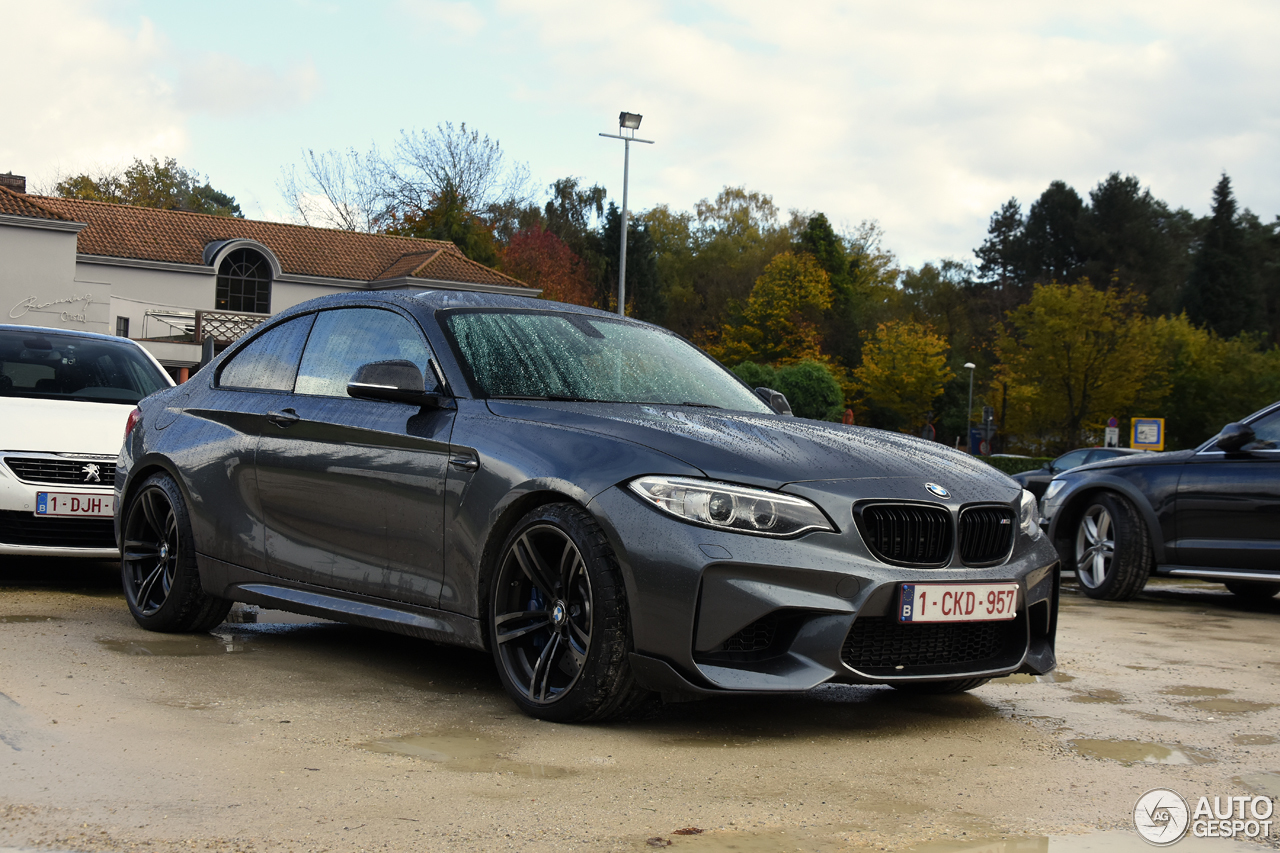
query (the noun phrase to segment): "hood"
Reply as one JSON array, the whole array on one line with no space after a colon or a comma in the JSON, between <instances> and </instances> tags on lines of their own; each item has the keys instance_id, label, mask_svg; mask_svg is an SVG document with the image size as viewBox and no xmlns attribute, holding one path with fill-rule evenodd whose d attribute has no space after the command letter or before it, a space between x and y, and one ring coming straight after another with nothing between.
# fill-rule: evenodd
<instances>
[{"instance_id":1,"label":"hood","mask_svg":"<svg viewBox=\"0 0 1280 853\"><path fill-rule=\"evenodd\" d=\"M945 485L963 482L996 490L1006 497L1016 486L1007 476L983 462L938 443L881 430L772 415L661 405L489 400L488 406L495 415L563 426L620 438L661 452L702 470L709 478L779 489L783 484L818 481L910 478Z\"/></svg>"},{"instance_id":2,"label":"hood","mask_svg":"<svg viewBox=\"0 0 1280 853\"><path fill-rule=\"evenodd\" d=\"M134 404L124 404L7 397L0 400L0 451L16 451L89 454L117 456L121 448L125 424Z\"/></svg>"}]
</instances>

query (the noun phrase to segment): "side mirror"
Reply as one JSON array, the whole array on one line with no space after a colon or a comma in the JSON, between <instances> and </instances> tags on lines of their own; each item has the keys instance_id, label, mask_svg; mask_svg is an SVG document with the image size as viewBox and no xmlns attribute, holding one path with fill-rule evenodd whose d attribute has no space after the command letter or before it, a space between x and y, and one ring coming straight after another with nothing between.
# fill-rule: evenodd
<instances>
[{"instance_id":1,"label":"side mirror","mask_svg":"<svg viewBox=\"0 0 1280 853\"><path fill-rule=\"evenodd\" d=\"M1228 453L1237 452L1256 439L1255 432L1250 426L1238 422L1234 422L1226 425L1216 437L1215 444L1218 448Z\"/></svg>"},{"instance_id":2,"label":"side mirror","mask_svg":"<svg viewBox=\"0 0 1280 853\"><path fill-rule=\"evenodd\" d=\"M369 363L359 367L347 385L347 394L354 398L408 403L416 405L430 405L438 403L438 391L434 384L431 390L426 390L422 371L412 362L405 360L389 360Z\"/></svg>"},{"instance_id":3,"label":"side mirror","mask_svg":"<svg viewBox=\"0 0 1280 853\"><path fill-rule=\"evenodd\" d=\"M1053 473L1055 470L1051 462L1047 462L1042 465L1041 470L1048 472Z\"/></svg>"},{"instance_id":4,"label":"side mirror","mask_svg":"<svg viewBox=\"0 0 1280 853\"><path fill-rule=\"evenodd\" d=\"M782 393L772 389L761 387L757 387L755 391L762 401L778 414L786 416L793 416L792 410L786 398Z\"/></svg>"}]
</instances>

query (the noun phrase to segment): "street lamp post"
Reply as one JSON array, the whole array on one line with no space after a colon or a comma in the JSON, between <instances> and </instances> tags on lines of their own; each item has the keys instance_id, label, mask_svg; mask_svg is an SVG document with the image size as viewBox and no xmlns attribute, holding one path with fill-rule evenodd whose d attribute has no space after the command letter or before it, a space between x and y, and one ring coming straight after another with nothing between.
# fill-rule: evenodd
<instances>
[{"instance_id":1,"label":"street lamp post","mask_svg":"<svg viewBox=\"0 0 1280 853\"><path fill-rule=\"evenodd\" d=\"M618 314L625 317L625 286L628 216L627 196L629 172L629 144L633 141L649 144L654 144L652 140L639 139L634 136L634 132L641 125L642 115L622 111L619 115L619 134L611 134L599 133L604 137L624 140L624 183L622 203L618 295ZM623 131L631 131L625 135Z\"/></svg>"},{"instance_id":2,"label":"street lamp post","mask_svg":"<svg viewBox=\"0 0 1280 853\"><path fill-rule=\"evenodd\" d=\"M976 365L971 362L967 362L962 366L970 371L970 376L968 400L968 405L966 413L966 417L965 438L967 444L970 440L969 431L972 421L972 409L973 381Z\"/></svg>"}]
</instances>

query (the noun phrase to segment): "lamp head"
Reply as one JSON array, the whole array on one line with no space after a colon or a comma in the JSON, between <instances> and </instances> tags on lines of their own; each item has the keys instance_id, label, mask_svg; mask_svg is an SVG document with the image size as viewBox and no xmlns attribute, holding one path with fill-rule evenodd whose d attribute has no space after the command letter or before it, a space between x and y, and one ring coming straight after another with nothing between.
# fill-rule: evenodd
<instances>
[{"instance_id":1,"label":"lamp head","mask_svg":"<svg viewBox=\"0 0 1280 853\"><path fill-rule=\"evenodd\" d=\"M642 115L624 111L619 113L619 124L620 128L634 130L638 129L642 120Z\"/></svg>"},{"instance_id":2,"label":"lamp head","mask_svg":"<svg viewBox=\"0 0 1280 853\"><path fill-rule=\"evenodd\" d=\"M963 364L963 368L972 370L976 368L975 364L971 362Z\"/></svg>"}]
</instances>

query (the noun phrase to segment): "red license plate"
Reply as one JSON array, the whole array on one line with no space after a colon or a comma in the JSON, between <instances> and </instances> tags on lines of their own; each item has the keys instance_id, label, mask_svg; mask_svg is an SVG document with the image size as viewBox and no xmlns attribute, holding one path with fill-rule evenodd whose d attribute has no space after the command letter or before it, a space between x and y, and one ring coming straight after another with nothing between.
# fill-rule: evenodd
<instances>
[{"instance_id":1,"label":"red license plate","mask_svg":"<svg viewBox=\"0 0 1280 853\"><path fill-rule=\"evenodd\" d=\"M35 516L112 518L114 512L114 495L98 493L54 492L38 492Z\"/></svg>"},{"instance_id":2,"label":"red license plate","mask_svg":"<svg viewBox=\"0 0 1280 853\"><path fill-rule=\"evenodd\" d=\"M1018 584L1014 582L990 583L941 583L901 584L898 621L916 623L995 621L1015 619L1018 591Z\"/></svg>"}]
</instances>

